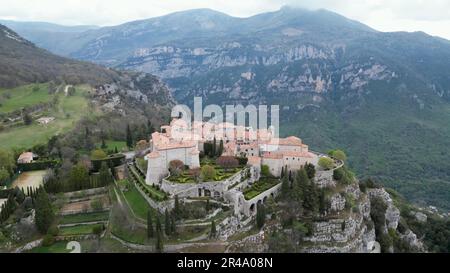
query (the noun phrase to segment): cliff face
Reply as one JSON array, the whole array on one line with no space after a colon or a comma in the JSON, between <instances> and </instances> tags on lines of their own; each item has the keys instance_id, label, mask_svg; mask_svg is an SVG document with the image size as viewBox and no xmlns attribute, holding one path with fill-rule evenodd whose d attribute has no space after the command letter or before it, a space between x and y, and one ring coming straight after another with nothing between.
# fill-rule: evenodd
<instances>
[{"instance_id":1,"label":"cliff face","mask_svg":"<svg viewBox=\"0 0 450 273\"><path fill-rule=\"evenodd\" d=\"M229 249L233 251L252 252L293 252L316 253L371 253L407 251L412 252L424 252L423 244L409 228L401 228L400 223L401 219L400 212L390 195L384 188L361 186L359 181L355 179L349 183L343 183L330 177L326 184L323 177L316 177L316 182L321 181L317 185L325 192L326 206L321 212L306 217L300 216L297 223L287 227L283 225L283 216L281 211L276 212L277 219L272 218L259 233L251 235L231 244ZM299 235L299 223L306 223L307 229L303 231L303 235ZM285 201L279 199L279 204Z\"/></svg>"}]
</instances>

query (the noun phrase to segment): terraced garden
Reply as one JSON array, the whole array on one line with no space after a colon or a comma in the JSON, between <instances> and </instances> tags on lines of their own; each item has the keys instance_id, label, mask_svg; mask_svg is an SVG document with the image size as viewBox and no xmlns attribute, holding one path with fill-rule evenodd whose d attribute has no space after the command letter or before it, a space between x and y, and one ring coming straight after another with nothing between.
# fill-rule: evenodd
<instances>
[{"instance_id":1,"label":"terraced garden","mask_svg":"<svg viewBox=\"0 0 450 273\"><path fill-rule=\"evenodd\" d=\"M59 221L59 224L64 225L64 224L85 223L94 222L107 221L109 218L109 212L95 212L91 213L86 213L62 216Z\"/></svg>"},{"instance_id":2,"label":"terraced garden","mask_svg":"<svg viewBox=\"0 0 450 273\"><path fill-rule=\"evenodd\" d=\"M91 225L79 225L67 227L61 227L59 233L60 236L71 236L94 234L94 229L98 227L102 227L104 225L102 224L93 224Z\"/></svg>"},{"instance_id":3,"label":"terraced garden","mask_svg":"<svg viewBox=\"0 0 450 273\"><path fill-rule=\"evenodd\" d=\"M256 182L249 187L243 190L244 196L246 200L250 200L262 193L270 189L280 183L279 179L275 178L263 177L257 182Z\"/></svg>"},{"instance_id":4,"label":"terraced garden","mask_svg":"<svg viewBox=\"0 0 450 273\"><path fill-rule=\"evenodd\" d=\"M130 174L130 179L149 197L154 200L158 202L164 201L168 199L168 195L164 192L155 187L147 185L145 182L144 175L139 169L134 166L128 165L128 169Z\"/></svg>"}]
</instances>

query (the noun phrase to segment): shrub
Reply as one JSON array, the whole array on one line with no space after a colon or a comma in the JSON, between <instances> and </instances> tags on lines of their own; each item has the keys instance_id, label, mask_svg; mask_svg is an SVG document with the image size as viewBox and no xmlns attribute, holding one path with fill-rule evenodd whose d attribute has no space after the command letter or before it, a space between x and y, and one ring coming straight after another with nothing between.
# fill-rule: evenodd
<instances>
[{"instance_id":1,"label":"shrub","mask_svg":"<svg viewBox=\"0 0 450 273\"><path fill-rule=\"evenodd\" d=\"M46 234L48 235L45 235L42 242L42 246L47 247L48 247L54 244L55 242L55 237L50 234Z\"/></svg>"},{"instance_id":2,"label":"shrub","mask_svg":"<svg viewBox=\"0 0 450 273\"><path fill-rule=\"evenodd\" d=\"M107 155L103 150L99 149L92 151L91 154L91 158L94 160L98 160L103 159L107 157Z\"/></svg>"},{"instance_id":3,"label":"shrub","mask_svg":"<svg viewBox=\"0 0 450 273\"><path fill-rule=\"evenodd\" d=\"M347 157L345 153L341 150L334 150L329 152L329 155L337 159L342 161L346 161Z\"/></svg>"},{"instance_id":4,"label":"shrub","mask_svg":"<svg viewBox=\"0 0 450 273\"><path fill-rule=\"evenodd\" d=\"M57 236L59 233L59 228L55 225L54 225L50 227L48 231L48 234L53 236Z\"/></svg>"},{"instance_id":5,"label":"shrub","mask_svg":"<svg viewBox=\"0 0 450 273\"><path fill-rule=\"evenodd\" d=\"M94 226L92 230L93 234L98 235L98 236L101 235L101 234L104 230L104 225L102 224L100 225L98 225Z\"/></svg>"},{"instance_id":6,"label":"shrub","mask_svg":"<svg viewBox=\"0 0 450 273\"><path fill-rule=\"evenodd\" d=\"M268 165L262 165L261 168L261 175L267 177L273 176L272 175L270 171L270 169Z\"/></svg>"},{"instance_id":7,"label":"shrub","mask_svg":"<svg viewBox=\"0 0 450 273\"><path fill-rule=\"evenodd\" d=\"M239 160L232 156L221 156L216 160L216 164L226 169L234 168L239 166Z\"/></svg>"},{"instance_id":8,"label":"shrub","mask_svg":"<svg viewBox=\"0 0 450 273\"><path fill-rule=\"evenodd\" d=\"M214 179L216 175L216 171L215 168L209 165L206 165L202 167L201 171L203 180L205 181L208 180L212 180Z\"/></svg>"},{"instance_id":9,"label":"shrub","mask_svg":"<svg viewBox=\"0 0 450 273\"><path fill-rule=\"evenodd\" d=\"M171 160L169 164L169 170L171 174L172 175L177 176L183 171L185 167L183 162L179 160Z\"/></svg>"},{"instance_id":10,"label":"shrub","mask_svg":"<svg viewBox=\"0 0 450 273\"><path fill-rule=\"evenodd\" d=\"M333 168L334 164L333 160L327 157L321 157L318 162L319 166L325 170L329 170Z\"/></svg>"},{"instance_id":11,"label":"shrub","mask_svg":"<svg viewBox=\"0 0 450 273\"><path fill-rule=\"evenodd\" d=\"M236 157L236 158L238 161L240 166L244 166L247 165L248 161L248 158L246 157Z\"/></svg>"}]
</instances>

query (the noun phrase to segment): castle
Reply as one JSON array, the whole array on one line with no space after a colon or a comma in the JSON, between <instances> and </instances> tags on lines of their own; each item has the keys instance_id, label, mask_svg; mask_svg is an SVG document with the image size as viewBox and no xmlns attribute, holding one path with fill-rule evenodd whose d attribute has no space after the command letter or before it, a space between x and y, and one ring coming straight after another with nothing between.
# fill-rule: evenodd
<instances>
[{"instance_id":1,"label":"castle","mask_svg":"<svg viewBox=\"0 0 450 273\"><path fill-rule=\"evenodd\" d=\"M244 127L225 122L216 124L208 122L194 122L191 126L181 119L173 119L170 125L162 126L160 132L156 132L151 135L150 146L151 152L144 157L148 161L147 178L146 183L150 185L158 184L161 180L169 174L168 169L170 161L179 160L191 169L200 167L200 153L204 151L204 143L223 140L223 155L234 156L243 156L248 158L249 165L259 169L263 165L267 165L272 175L280 177L283 167L287 166L289 170L297 170L308 163L317 165L319 156L317 154L310 152L308 146L303 143L298 137L292 136L285 138L275 138L270 130L266 129L253 130L252 128Z\"/></svg>"},{"instance_id":2,"label":"castle","mask_svg":"<svg viewBox=\"0 0 450 273\"><path fill-rule=\"evenodd\" d=\"M253 128L239 126L229 123L194 122L190 124L182 119L173 119L170 125L162 126L160 131L152 134L150 142L150 152L145 157L148 165L146 177L146 184L155 186L167 193L172 197L187 198L210 197L218 200L222 200L231 205L234 209L235 214L250 216L256 212L256 204L265 202L270 197L274 197L280 190L281 182L251 198L245 198L245 190L260 180L263 166L267 169L273 177L280 177L285 166L292 171L298 170L308 163L317 166L321 155L309 151L309 147L302 142L298 137L292 136L285 138L275 138L272 130L268 129L253 130ZM220 142L222 156L230 156L240 158L247 158L247 164L239 171L219 181L176 182L170 179L169 164L175 160L180 160L189 170L200 169L201 165L200 155L205 152L205 143L211 144L215 142L217 146Z\"/></svg>"}]
</instances>

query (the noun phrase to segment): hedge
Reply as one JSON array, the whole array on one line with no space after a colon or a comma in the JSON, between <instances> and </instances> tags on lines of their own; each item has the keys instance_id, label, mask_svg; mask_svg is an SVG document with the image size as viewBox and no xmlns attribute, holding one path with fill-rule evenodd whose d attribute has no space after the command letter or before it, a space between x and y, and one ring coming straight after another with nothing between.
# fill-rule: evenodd
<instances>
[{"instance_id":1,"label":"hedge","mask_svg":"<svg viewBox=\"0 0 450 273\"><path fill-rule=\"evenodd\" d=\"M17 166L17 170L21 172L32 171L40 170L44 170L55 167L58 163L58 161L56 160L49 160L45 161L39 161L28 163L18 163Z\"/></svg>"},{"instance_id":2,"label":"hedge","mask_svg":"<svg viewBox=\"0 0 450 273\"><path fill-rule=\"evenodd\" d=\"M98 171L100 169L103 162L106 162L107 166L111 168L112 167L116 167L124 164L126 156L122 154L116 154L118 155L113 155L103 159L100 159L92 160L92 166L94 171Z\"/></svg>"}]
</instances>

